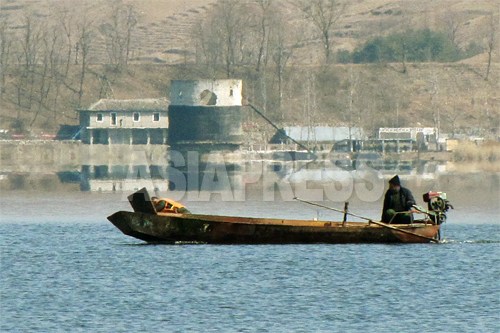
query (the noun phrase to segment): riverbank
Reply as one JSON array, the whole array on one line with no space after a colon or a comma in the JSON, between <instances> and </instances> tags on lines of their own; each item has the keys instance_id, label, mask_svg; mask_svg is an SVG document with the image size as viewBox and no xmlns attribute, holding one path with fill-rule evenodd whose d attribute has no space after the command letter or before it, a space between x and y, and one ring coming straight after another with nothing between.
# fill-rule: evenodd
<instances>
[{"instance_id":1,"label":"riverbank","mask_svg":"<svg viewBox=\"0 0 500 333\"><path fill-rule=\"evenodd\" d=\"M400 154L371 154L362 158L343 153L317 152L319 158L313 161L309 153L286 150L245 150L229 153L199 154L195 152L183 155L168 151L168 145L86 145L76 141L0 141L0 190L5 191L17 190L70 191L132 191L149 179L149 186L156 186L162 191L168 188L170 179L182 186L183 182L176 178L187 179L191 177L200 178L196 186L208 175L214 185L226 176L233 187L246 187L250 182L257 190L271 180L278 184L285 183L294 185L308 183L307 187L322 186L344 175L356 180L359 175L356 170L371 170L376 172L378 178L386 178L398 174L412 184L429 186L448 176L465 175L476 182L497 183L497 178L479 180L475 175L488 174L494 176L500 174L498 144L490 144L483 148L476 147L475 155L467 144L464 148L468 155L460 151L452 152L408 152ZM169 164L167 154L177 157Z\"/></svg>"},{"instance_id":2,"label":"riverbank","mask_svg":"<svg viewBox=\"0 0 500 333\"><path fill-rule=\"evenodd\" d=\"M0 172L55 172L63 170L78 170L82 164L89 165L151 164L163 165L167 163L167 156L169 149L167 145L87 145L77 141L33 140L0 140ZM429 161L449 164L454 171L472 172L477 171L500 172L500 142L487 142L480 145L468 142L464 142L453 151L390 153L375 156L379 159L397 161ZM236 164L254 160L279 161L301 160L307 162L311 157L307 152L284 150L275 147L262 151L258 151L242 149L240 152L228 154L223 158ZM357 156L344 153L334 153L326 151L316 153L320 158L334 162L345 158L355 160Z\"/></svg>"}]
</instances>

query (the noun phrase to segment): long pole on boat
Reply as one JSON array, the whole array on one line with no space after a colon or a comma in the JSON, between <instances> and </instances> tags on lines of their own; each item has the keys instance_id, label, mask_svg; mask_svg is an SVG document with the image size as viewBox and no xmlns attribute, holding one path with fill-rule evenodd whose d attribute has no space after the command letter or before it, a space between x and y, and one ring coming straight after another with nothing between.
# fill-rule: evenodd
<instances>
[{"instance_id":1,"label":"long pole on boat","mask_svg":"<svg viewBox=\"0 0 500 333\"><path fill-rule=\"evenodd\" d=\"M295 197L294 196L294 200L296 200L300 202L308 204L322 208L334 211L341 213L347 214L356 217L361 218L361 219L373 222L372 219L368 218L349 212L345 210L337 209L332 207L326 206L312 202L300 199L301 198Z\"/></svg>"},{"instance_id":2,"label":"long pole on boat","mask_svg":"<svg viewBox=\"0 0 500 333\"><path fill-rule=\"evenodd\" d=\"M366 220L370 223L373 223L380 226L393 230L428 240L432 242L439 243L439 240L429 237L417 234L400 228L394 227L382 222L377 221L352 213L348 212L345 210L338 209L331 207L304 200L294 197L294 199L300 202L308 204L326 209L346 214Z\"/></svg>"}]
</instances>

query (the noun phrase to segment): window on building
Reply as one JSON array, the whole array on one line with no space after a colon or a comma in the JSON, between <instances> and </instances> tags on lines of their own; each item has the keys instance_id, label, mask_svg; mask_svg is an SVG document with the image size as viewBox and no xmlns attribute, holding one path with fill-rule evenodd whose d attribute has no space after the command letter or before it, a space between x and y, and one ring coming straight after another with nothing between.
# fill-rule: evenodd
<instances>
[{"instance_id":1,"label":"window on building","mask_svg":"<svg viewBox=\"0 0 500 333\"><path fill-rule=\"evenodd\" d=\"M133 115L133 121L136 122L140 121L140 113L138 112L134 112Z\"/></svg>"},{"instance_id":2,"label":"window on building","mask_svg":"<svg viewBox=\"0 0 500 333\"><path fill-rule=\"evenodd\" d=\"M97 113L96 117L96 121L98 122L102 122L103 120L103 114L101 113Z\"/></svg>"},{"instance_id":3,"label":"window on building","mask_svg":"<svg viewBox=\"0 0 500 333\"><path fill-rule=\"evenodd\" d=\"M154 114L153 112L153 120L154 122L158 122L160 119L160 114L159 112L155 112Z\"/></svg>"},{"instance_id":4,"label":"window on building","mask_svg":"<svg viewBox=\"0 0 500 333\"><path fill-rule=\"evenodd\" d=\"M115 113L111 113L111 116L110 121L111 125L116 126L117 124L117 114Z\"/></svg>"}]
</instances>

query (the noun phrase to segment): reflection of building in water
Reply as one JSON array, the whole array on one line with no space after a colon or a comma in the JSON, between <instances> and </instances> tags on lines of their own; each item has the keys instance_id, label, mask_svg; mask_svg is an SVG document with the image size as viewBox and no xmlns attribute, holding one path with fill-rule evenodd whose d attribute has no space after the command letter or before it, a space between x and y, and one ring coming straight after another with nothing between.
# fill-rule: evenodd
<instances>
[{"instance_id":1,"label":"reflection of building in water","mask_svg":"<svg viewBox=\"0 0 500 333\"><path fill-rule=\"evenodd\" d=\"M166 144L168 128L168 101L165 97L158 99L141 99L127 100L101 99L87 109L82 109L78 110L80 119L80 134L82 142L88 144Z\"/></svg>"},{"instance_id":2,"label":"reflection of building in water","mask_svg":"<svg viewBox=\"0 0 500 333\"><path fill-rule=\"evenodd\" d=\"M111 192L133 192L138 190L144 187L155 191L166 192L168 189L168 182L153 182L141 179L123 179L119 180L111 179L89 179L86 183L82 183L81 190L84 191Z\"/></svg>"},{"instance_id":3,"label":"reflection of building in water","mask_svg":"<svg viewBox=\"0 0 500 333\"><path fill-rule=\"evenodd\" d=\"M100 191L107 192L124 191L128 192L135 191L143 187L154 189L156 191L167 191L168 187L168 182L165 177L166 173L166 166L153 165L82 165L81 172L81 191Z\"/></svg>"},{"instance_id":4,"label":"reflection of building in water","mask_svg":"<svg viewBox=\"0 0 500 333\"><path fill-rule=\"evenodd\" d=\"M177 170L171 166L163 165L82 165L80 175L80 190L85 191L120 192L130 192L135 191L143 187L159 192L195 190L211 191L234 190L241 188L241 174L224 164L200 164L198 168L191 174Z\"/></svg>"},{"instance_id":5,"label":"reflection of building in water","mask_svg":"<svg viewBox=\"0 0 500 333\"><path fill-rule=\"evenodd\" d=\"M332 152L353 152L357 153L364 152L378 152L382 154L389 153L396 153L416 151L437 150L436 128L380 128L378 138L374 139L358 139L354 138L351 140L347 139L334 142Z\"/></svg>"}]
</instances>

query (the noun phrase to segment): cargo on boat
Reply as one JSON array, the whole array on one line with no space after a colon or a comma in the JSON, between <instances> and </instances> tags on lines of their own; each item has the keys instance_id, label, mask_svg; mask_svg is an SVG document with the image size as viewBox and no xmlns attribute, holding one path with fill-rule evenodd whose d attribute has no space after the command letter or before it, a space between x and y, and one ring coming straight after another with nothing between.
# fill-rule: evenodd
<instances>
[{"instance_id":1,"label":"cargo on boat","mask_svg":"<svg viewBox=\"0 0 500 333\"><path fill-rule=\"evenodd\" d=\"M415 220L410 224L389 224L367 219L363 222L332 221L303 220L193 214L182 206L182 210L177 211L175 205L171 210L158 212L146 189L144 188L128 196L134 212L122 211L116 212L107 218L126 235L148 242L163 243L189 242L215 244L274 244L313 243L420 243L439 242L439 232L441 223L445 221L448 205L442 205L435 202L429 203L429 210L423 210L425 218L419 220ZM426 194L429 201L433 200ZM345 215L349 214L346 210Z\"/></svg>"}]
</instances>

